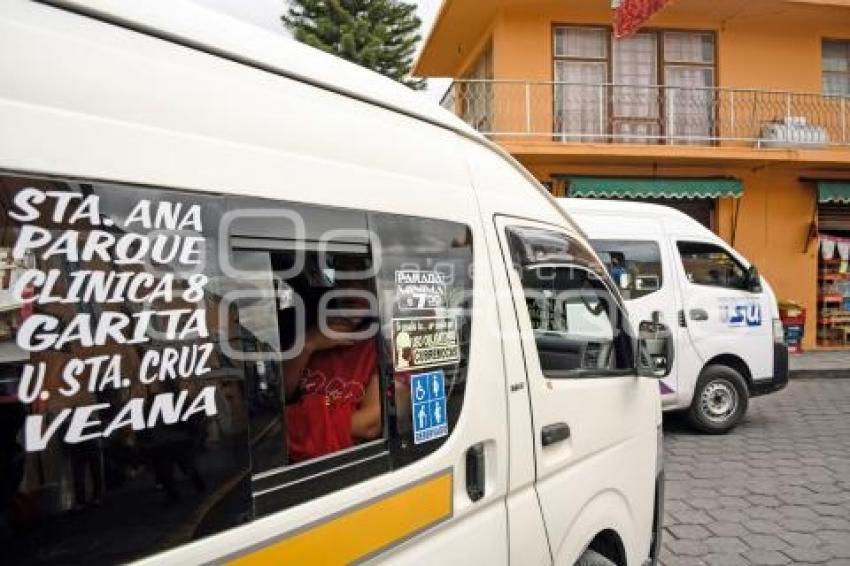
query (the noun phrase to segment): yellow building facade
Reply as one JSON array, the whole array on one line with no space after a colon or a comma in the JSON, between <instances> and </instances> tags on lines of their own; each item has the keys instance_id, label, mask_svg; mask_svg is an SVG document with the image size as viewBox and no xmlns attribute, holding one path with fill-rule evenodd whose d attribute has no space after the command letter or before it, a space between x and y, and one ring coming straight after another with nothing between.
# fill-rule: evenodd
<instances>
[{"instance_id":1,"label":"yellow building facade","mask_svg":"<svg viewBox=\"0 0 850 566\"><path fill-rule=\"evenodd\" d=\"M850 171L850 0L677 0L651 19L639 33L624 40L613 39L611 0L445 0L416 65L415 75L454 78L442 103L506 149L557 195L649 200L675 206L699 219L756 264L773 286L779 298L799 302L807 311L803 348L850 348Z\"/></svg>"}]
</instances>

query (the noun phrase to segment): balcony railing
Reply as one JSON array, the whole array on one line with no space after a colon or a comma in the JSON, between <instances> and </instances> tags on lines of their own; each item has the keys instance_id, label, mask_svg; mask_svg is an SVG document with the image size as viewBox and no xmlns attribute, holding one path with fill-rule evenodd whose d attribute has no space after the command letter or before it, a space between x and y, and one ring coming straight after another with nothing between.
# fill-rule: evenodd
<instances>
[{"instance_id":1,"label":"balcony railing","mask_svg":"<svg viewBox=\"0 0 850 566\"><path fill-rule=\"evenodd\" d=\"M492 138L537 139L565 142L710 145L740 145L760 147L809 147L850 146L850 97L815 94L744 89L679 86L636 86L613 84L479 80L458 80L453 83L442 100L442 105L455 113L476 129Z\"/></svg>"}]
</instances>

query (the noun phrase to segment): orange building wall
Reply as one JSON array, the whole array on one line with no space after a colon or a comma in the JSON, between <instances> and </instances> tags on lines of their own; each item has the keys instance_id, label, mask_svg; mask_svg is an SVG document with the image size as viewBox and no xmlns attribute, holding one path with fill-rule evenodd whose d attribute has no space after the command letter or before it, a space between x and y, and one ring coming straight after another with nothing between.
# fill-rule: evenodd
<instances>
[{"instance_id":1,"label":"orange building wall","mask_svg":"<svg viewBox=\"0 0 850 566\"><path fill-rule=\"evenodd\" d=\"M778 299L791 299L804 305L808 314L803 347L814 347L816 338L817 260L818 246L816 240L808 242L816 199L812 184L799 181L799 172L793 170L775 171L732 170L728 172L743 181L744 193L737 204L726 198L718 207L719 235L757 265L772 286ZM734 244L731 240L735 206L740 206Z\"/></svg>"},{"instance_id":2,"label":"orange building wall","mask_svg":"<svg viewBox=\"0 0 850 566\"><path fill-rule=\"evenodd\" d=\"M817 241L807 242L816 200L813 185L799 178L815 176L820 172L805 171L790 164L778 166L755 161L748 165L676 166L663 158L640 166L625 166L612 157L595 164L580 164L565 151L563 158L545 165L529 162L524 164L541 180L549 180L553 174L647 176L732 176L744 182L743 198L718 201L716 222L718 234L756 264L771 284L779 299L792 299L805 305L808 315L803 347L814 348L816 335L817 279ZM821 89L821 42L823 38L850 38L850 20L832 17L797 17L796 8L786 3L776 3L776 10L768 14L743 14L713 18L713 4L730 4L728 0L689 0L689 4L675 4L650 22L650 27L708 30L716 32L718 87L819 93ZM552 26L556 24L610 25L611 17L608 0L583 0L579 2L560 2L538 10L515 5L502 9L490 25L486 39L492 38L495 80L553 81ZM526 87L521 84L495 86L496 106L502 108L495 125L496 131L520 131L526 120L519 90ZM551 132L551 88L542 85L531 93L535 108L531 121L532 131ZM731 235L736 206L740 206L734 243ZM727 114L721 100L720 114L721 128L730 127L723 122ZM702 15L685 12L690 6ZM500 137L498 141L511 142L511 137ZM776 118L764 115L758 121ZM499 98L512 103L500 105Z\"/></svg>"},{"instance_id":3,"label":"orange building wall","mask_svg":"<svg viewBox=\"0 0 850 566\"><path fill-rule=\"evenodd\" d=\"M718 51L717 72L719 86L726 87L770 89L817 93L821 91L821 38L850 38L850 21L836 21L830 25L801 23L792 20L767 25L758 17L736 18L713 21L698 16L678 15L668 16L663 12L650 22L650 27L710 30L716 32ZM582 2L564 2L561 8L533 13L519 9L509 9L500 13L493 27L495 73L496 79L552 80L552 24L588 24L610 26L611 15L604 2L586 0Z\"/></svg>"},{"instance_id":4,"label":"orange building wall","mask_svg":"<svg viewBox=\"0 0 850 566\"><path fill-rule=\"evenodd\" d=\"M764 28L757 25L731 26L717 33L718 57L718 82L721 87L756 88L763 90L781 90L814 93L821 92L821 35L808 30L787 29L783 32Z\"/></svg>"}]
</instances>

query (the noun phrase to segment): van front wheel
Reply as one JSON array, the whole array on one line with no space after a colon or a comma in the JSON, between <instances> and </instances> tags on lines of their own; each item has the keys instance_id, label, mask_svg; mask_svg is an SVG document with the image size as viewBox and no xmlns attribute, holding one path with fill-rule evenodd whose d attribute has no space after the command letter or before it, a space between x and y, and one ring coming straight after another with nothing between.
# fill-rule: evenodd
<instances>
[{"instance_id":1,"label":"van front wheel","mask_svg":"<svg viewBox=\"0 0 850 566\"><path fill-rule=\"evenodd\" d=\"M610 560L604 556L593 550L588 549L579 557L574 566L617 566L616 563Z\"/></svg>"},{"instance_id":2,"label":"van front wheel","mask_svg":"<svg viewBox=\"0 0 850 566\"><path fill-rule=\"evenodd\" d=\"M726 433L736 426L746 412L748 404L748 390L744 379L739 372L727 366L719 365L713 365L705 368L699 377L691 406L688 412L689 421L699 431L710 434L722 434Z\"/></svg>"}]
</instances>

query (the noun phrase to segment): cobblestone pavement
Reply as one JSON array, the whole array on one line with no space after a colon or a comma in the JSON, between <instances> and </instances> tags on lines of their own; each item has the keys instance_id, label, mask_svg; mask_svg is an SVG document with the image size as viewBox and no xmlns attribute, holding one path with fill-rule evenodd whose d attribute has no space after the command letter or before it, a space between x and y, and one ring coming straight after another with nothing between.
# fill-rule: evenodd
<instances>
[{"instance_id":1,"label":"cobblestone pavement","mask_svg":"<svg viewBox=\"0 0 850 566\"><path fill-rule=\"evenodd\" d=\"M751 400L748 416L734 431L724 436L704 436L690 431L681 418L665 418L665 464L667 477L664 544L661 558L663 565L714 565L718 566L804 564L850 565L850 379L807 379L794 381L783 392Z\"/></svg>"}]
</instances>

